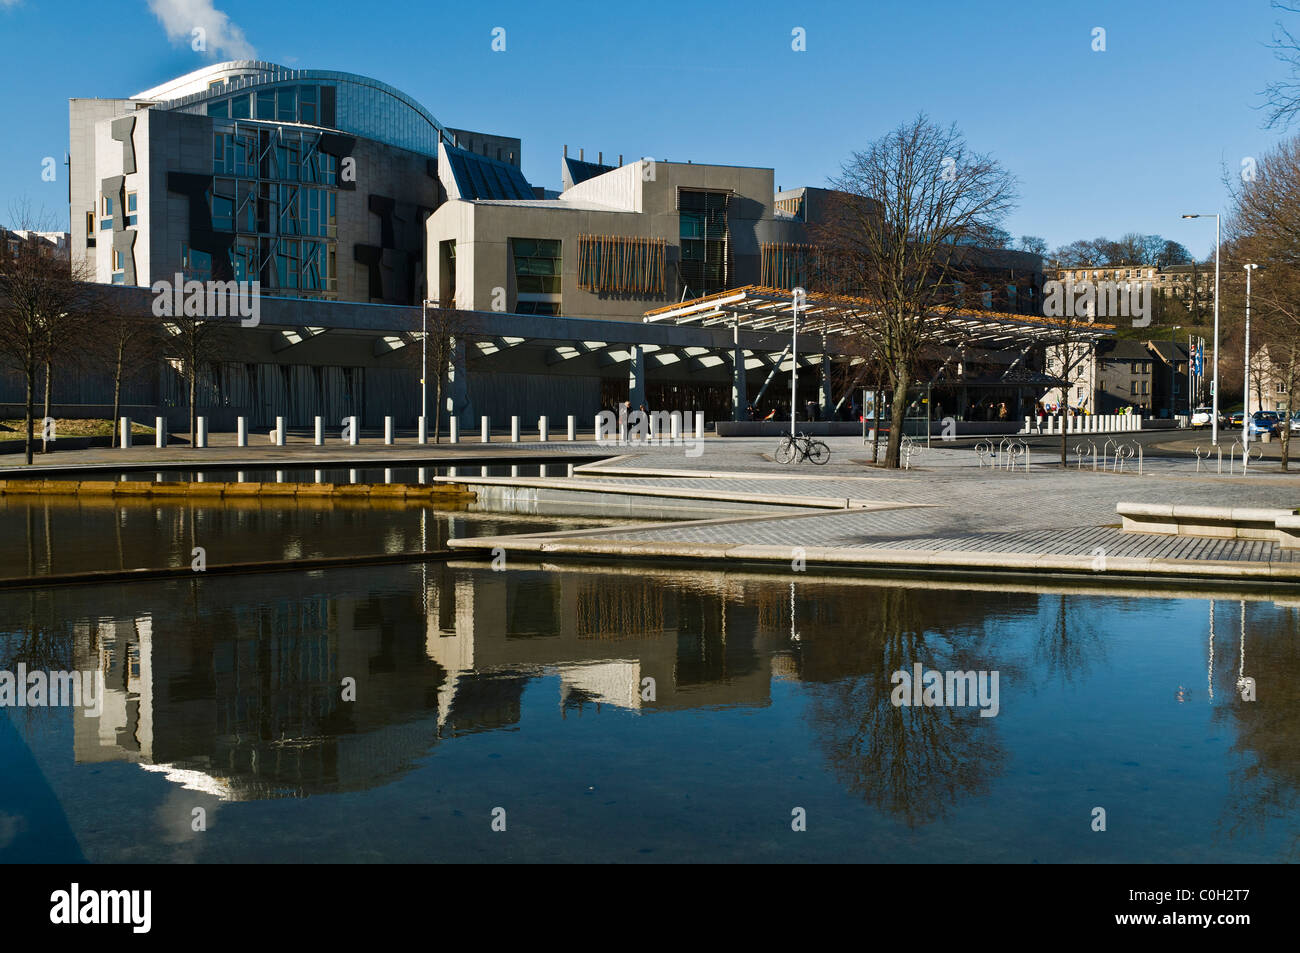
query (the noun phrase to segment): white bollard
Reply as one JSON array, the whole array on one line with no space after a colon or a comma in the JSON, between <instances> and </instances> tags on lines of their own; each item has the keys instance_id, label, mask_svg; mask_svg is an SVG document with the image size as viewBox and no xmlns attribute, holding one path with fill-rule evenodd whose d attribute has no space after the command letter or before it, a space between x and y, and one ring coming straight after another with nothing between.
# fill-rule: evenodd
<instances>
[{"instance_id":1,"label":"white bollard","mask_svg":"<svg viewBox=\"0 0 1300 953\"><path fill-rule=\"evenodd\" d=\"M428 443L427 422L425 416L420 416L418 420L418 442L420 445L424 445Z\"/></svg>"},{"instance_id":2,"label":"white bollard","mask_svg":"<svg viewBox=\"0 0 1300 953\"><path fill-rule=\"evenodd\" d=\"M324 425L322 416L316 416L315 420L314 445L319 446L324 445Z\"/></svg>"},{"instance_id":3,"label":"white bollard","mask_svg":"<svg viewBox=\"0 0 1300 953\"><path fill-rule=\"evenodd\" d=\"M357 416L350 416L348 419L349 424L348 443L354 446L359 443L359 421ZM356 482L354 478L352 482Z\"/></svg>"},{"instance_id":4,"label":"white bollard","mask_svg":"<svg viewBox=\"0 0 1300 953\"><path fill-rule=\"evenodd\" d=\"M458 417L452 416L449 422L449 442L455 444L459 442L459 432Z\"/></svg>"},{"instance_id":5,"label":"white bollard","mask_svg":"<svg viewBox=\"0 0 1300 953\"><path fill-rule=\"evenodd\" d=\"M197 448L207 448L208 444L208 422L206 416L198 416L196 419L196 439L195 443Z\"/></svg>"},{"instance_id":6,"label":"white bollard","mask_svg":"<svg viewBox=\"0 0 1300 953\"><path fill-rule=\"evenodd\" d=\"M538 429L540 442L548 442L549 438L549 424L548 417L544 415L539 417Z\"/></svg>"},{"instance_id":7,"label":"white bollard","mask_svg":"<svg viewBox=\"0 0 1300 953\"><path fill-rule=\"evenodd\" d=\"M132 436L131 431L131 418L123 416L119 420L119 444L123 450L132 446L131 440Z\"/></svg>"},{"instance_id":8,"label":"white bollard","mask_svg":"<svg viewBox=\"0 0 1300 953\"><path fill-rule=\"evenodd\" d=\"M237 447L248 447L247 428L247 419L244 415L237 418Z\"/></svg>"},{"instance_id":9,"label":"white bollard","mask_svg":"<svg viewBox=\"0 0 1300 953\"><path fill-rule=\"evenodd\" d=\"M487 416L481 416L481 442L484 443L490 442L490 418Z\"/></svg>"},{"instance_id":10,"label":"white bollard","mask_svg":"<svg viewBox=\"0 0 1300 953\"><path fill-rule=\"evenodd\" d=\"M518 443L520 440L520 424L518 416L511 416L511 437L510 439L512 443Z\"/></svg>"},{"instance_id":11,"label":"white bollard","mask_svg":"<svg viewBox=\"0 0 1300 953\"><path fill-rule=\"evenodd\" d=\"M576 441L576 417L573 415L569 415L567 419L567 440L571 442Z\"/></svg>"},{"instance_id":12,"label":"white bollard","mask_svg":"<svg viewBox=\"0 0 1300 953\"><path fill-rule=\"evenodd\" d=\"M287 440L287 418L283 416L277 416L276 421L275 443L277 447L282 447L286 446Z\"/></svg>"},{"instance_id":13,"label":"white bollard","mask_svg":"<svg viewBox=\"0 0 1300 953\"><path fill-rule=\"evenodd\" d=\"M386 416L384 420L384 441L385 445L393 445L394 441L394 437L393 433L394 427L394 418L391 416Z\"/></svg>"},{"instance_id":14,"label":"white bollard","mask_svg":"<svg viewBox=\"0 0 1300 953\"><path fill-rule=\"evenodd\" d=\"M1023 432L1027 434L1032 432L1032 425L1030 416L1024 416L1024 428Z\"/></svg>"},{"instance_id":15,"label":"white bollard","mask_svg":"<svg viewBox=\"0 0 1300 953\"><path fill-rule=\"evenodd\" d=\"M695 440L702 440L704 428L704 416L703 412L698 410L694 412Z\"/></svg>"},{"instance_id":16,"label":"white bollard","mask_svg":"<svg viewBox=\"0 0 1300 953\"><path fill-rule=\"evenodd\" d=\"M160 416L155 418L155 445L158 450L166 447L168 434L166 418Z\"/></svg>"},{"instance_id":17,"label":"white bollard","mask_svg":"<svg viewBox=\"0 0 1300 953\"><path fill-rule=\"evenodd\" d=\"M672 440L676 441L681 438L683 414L680 412L675 411L670 414L670 436Z\"/></svg>"},{"instance_id":18,"label":"white bollard","mask_svg":"<svg viewBox=\"0 0 1300 953\"><path fill-rule=\"evenodd\" d=\"M1136 415L1134 419L1134 430L1139 432L1142 428L1142 418L1140 415Z\"/></svg>"}]
</instances>

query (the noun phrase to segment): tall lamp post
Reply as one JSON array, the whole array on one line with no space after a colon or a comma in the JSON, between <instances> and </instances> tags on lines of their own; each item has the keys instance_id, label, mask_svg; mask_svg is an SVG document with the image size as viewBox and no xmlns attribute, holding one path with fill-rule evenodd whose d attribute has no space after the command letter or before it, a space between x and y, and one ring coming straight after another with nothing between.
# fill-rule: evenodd
<instances>
[{"instance_id":1,"label":"tall lamp post","mask_svg":"<svg viewBox=\"0 0 1300 953\"><path fill-rule=\"evenodd\" d=\"M1252 272L1258 268L1257 264L1251 263L1243 266L1246 273L1245 326L1245 350L1244 363L1245 377L1242 434L1243 456L1243 471L1246 465L1249 434L1249 427L1251 416L1249 408L1250 398L1250 301Z\"/></svg>"},{"instance_id":2,"label":"tall lamp post","mask_svg":"<svg viewBox=\"0 0 1300 953\"><path fill-rule=\"evenodd\" d=\"M801 305L806 306L806 291L801 287L797 287L792 290L792 345L791 349L792 359L791 408L791 428L790 435L792 442L797 432L796 421L797 393L797 334L799 309Z\"/></svg>"},{"instance_id":3,"label":"tall lamp post","mask_svg":"<svg viewBox=\"0 0 1300 953\"><path fill-rule=\"evenodd\" d=\"M421 397L420 444L427 443L428 426L427 403L427 306L431 302L427 299L422 299L421 364Z\"/></svg>"},{"instance_id":4,"label":"tall lamp post","mask_svg":"<svg viewBox=\"0 0 1300 953\"><path fill-rule=\"evenodd\" d=\"M1214 349L1212 367L1212 444L1217 445L1217 439L1219 414L1218 367L1219 332L1219 309L1220 297L1219 293L1220 273L1220 215L1216 213L1183 214L1182 219L1191 219L1214 216L1216 224L1215 271L1214 326L1213 336ZM1197 290L1194 286L1191 290L1192 296L1196 294Z\"/></svg>"},{"instance_id":5,"label":"tall lamp post","mask_svg":"<svg viewBox=\"0 0 1300 953\"><path fill-rule=\"evenodd\" d=\"M1171 379L1169 404L1170 410L1170 419L1175 421L1177 403L1175 394L1176 388L1176 368L1177 364L1176 355L1176 341L1175 332L1182 327L1176 325L1171 328Z\"/></svg>"}]
</instances>

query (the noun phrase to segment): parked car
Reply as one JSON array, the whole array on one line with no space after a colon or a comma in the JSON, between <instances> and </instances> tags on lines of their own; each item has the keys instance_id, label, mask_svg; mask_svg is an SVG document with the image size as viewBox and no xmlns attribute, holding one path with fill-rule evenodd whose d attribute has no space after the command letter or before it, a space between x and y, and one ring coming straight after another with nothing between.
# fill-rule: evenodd
<instances>
[{"instance_id":1,"label":"parked car","mask_svg":"<svg viewBox=\"0 0 1300 953\"><path fill-rule=\"evenodd\" d=\"M1249 431L1249 436L1257 436L1265 434L1274 435L1278 434L1280 422L1274 412L1258 411L1252 415Z\"/></svg>"},{"instance_id":2,"label":"parked car","mask_svg":"<svg viewBox=\"0 0 1300 953\"><path fill-rule=\"evenodd\" d=\"M1203 406L1195 409L1192 413L1190 423L1193 428L1204 427L1209 427L1212 422L1213 413L1211 407Z\"/></svg>"},{"instance_id":3,"label":"parked car","mask_svg":"<svg viewBox=\"0 0 1300 953\"><path fill-rule=\"evenodd\" d=\"M1237 412L1230 415L1227 420L1227 426L1232 429L1240 430L1243 425L1244 412Z\"/></svg>"},{"instance_id":4,"label":"parked car","mask_svg":"<svg viewBox=\"0 0 1300 953\"><path fill-rule=\"evenodd\" d=\"M1290 417L1289 428L1292 434L1300 433L1300 410Z\"/></svg>"}]
</instances>

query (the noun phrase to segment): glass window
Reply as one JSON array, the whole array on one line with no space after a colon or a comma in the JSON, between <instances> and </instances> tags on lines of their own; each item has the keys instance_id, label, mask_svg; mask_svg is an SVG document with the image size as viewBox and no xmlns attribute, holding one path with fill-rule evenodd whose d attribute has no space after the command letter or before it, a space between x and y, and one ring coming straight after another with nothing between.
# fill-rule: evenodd
<instances>
[{"instance_id":1,"label":"glass window","mask_svg":"<svg viewBox=\"0 0 1300 953\"><path fill-rule=\"evenodd\" d=\"M517 291L521 294L561 294L561 244L560 240L534 239L512 239Z\"/></svg>"},{"instance_id":2,"label":"glass window","mask_svg":"<svg viewBox=\"0 0 1300 953\"><path fill-rule=\"evenodd\" d=\"M256 118L260 120L275 120L276 116L276 95L274 90L262 90L257 93L257 113Z\"/></svg>"},{"instance_id":3,"label":"glass window","mask_svg":"<svg viewBox=\"0 0 1300 953\"><path fill-rule=\"evenodd\" d=\"M277 111L276 120L282 122L292 122L297 121L297 87L282 87L276 91L277 99Z\"/></svg>"},{"instance_id":4,"label":"glass window","mask_svg":"<svg viewBox=\"0 0 1300 953\"><path fill-rule=\"evenodd\" d=\"M224 118L229 118L229 100L221 100L215 101L207 103L207 115L211 117Z\"/></svg>"},{"instance_id":5,"label":"glass window","mask_svg":"<svg viewBox=\"0 0 1300 953\"><path fill-rule=\"evenodd\" d=\"M211 255L191 248L187 243L181 242L181 265L182 271L187 279L204 281L211 280Z\"/></svg>"},{"instance_id":6,"label":"glass window","mask_svg":"<svg viewBox=\"0 0 1300 953\"><path fill-rule=\"evenodd\" d=\"M301 86L299 90L300 119L303 123L316 124L317 118L316 110L317 106L317 88L313 86Z\"/></svg>"},{"instance_id":7,"label":"glass window","mask_svg":"<svg viewBox=\"0 0 1300 953\"><path fill-rule=\"evenodd\" d=\"M250 113L250 94L243 94L233 97L230 101L230 118L235 119L246 119L251 118Z\"/></svg>"}]
</instances>

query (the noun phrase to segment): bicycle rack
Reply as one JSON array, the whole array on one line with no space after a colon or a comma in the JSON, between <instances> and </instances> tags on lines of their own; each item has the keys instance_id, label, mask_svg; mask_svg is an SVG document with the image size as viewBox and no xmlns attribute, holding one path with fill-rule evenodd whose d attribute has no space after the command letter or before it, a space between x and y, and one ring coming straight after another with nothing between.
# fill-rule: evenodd
<instances>
[{"instance_id":1,"label":"bicycle rack","mask_svg":"<svg viewBox=\"0 0 1300 953\"><path fill-rule=\"evenodd\" d=\"M1076 444L1072 451L1076 457L1076 469L1082 469L1082 464L1084 459L1090 450L1092 457L1092 470L1097 471L1098 455L1098 450L1094 441L1089 440Z\"/></svg>"},{"instance_id":2,"label":"bicycle rack","mask_svg":"<svg viewBox=\"0 0 1300 953\"><path fill-rule=\"evenodd\" d=\"M912 437L904 436L901 443L900 452L904 469L910 469L911 458L914 454L919 456L922 452L926 448Z\"/></svg>"},{"instance_id":3,"label":"bicycle rack","mask_svg":"<svg viewBox=\"0 0 1300 953\"><path fill-rule=\"evenodd\" d=\"M1024 461L1024 468L1025 472L1029 472L1029 446L1025 441L1021 440L1011 441L1007 448L1007 464L1006 469L1014 471L1017 457L1023 457Z\"/></svg>"},{"instance_id":4,"label":"bicycle rack","mask_svg":"<svg viewBox=\"0 0 1300 953\"><path fill-rule=\"evenodd\" d=\"M1217 454L1217 473L1222 475L1222 447L1219 445L1213 445L1209 447L1195 447L1194 451L1197 461L1196 472L1201 472L1201 467L1202 459L1204 459L1208 467L1209 458L1211 453Z\"/></svg>"},{"instance_id":5,"label":"bicycle rack","mask_svg":"<svg viewBox=\"0 0 1300 953\"><path fill-rule=\"evenodd\" d=\"M995 450L991 441L987 440L981 440L976 443L974 449L978 459L980 468L983 468L987 462L992 468L994 464Z\"/></svg>"},{"instance_id":6,"label":"bicycle rack","mask_svg":"<svg viewBox=\"0 0 1300 953\"><path fill-rule=\"evenodd\" d=\"M1113 472L1123 472L1124 464L1126 460L1131 459L1134 454L1134 446L1131 444L1117 444L1115 450Z\"/></svg>"},{"instance_id":7,"label":"bicycle rack","mask_svg":"<svg viewBox=\"0 0 1300 953\"><path fill-rule=\"evenodd\" d=\"M1230 464L1229 475L1235 474L1235 458L1237 449L1242 447L1242 476L1246 475L1248 471L1248 464L1252 459L1257 462L1262 460L1262 447L1257 443L1244 448L1239 440L1235 440L1230 450ZM1220 463L1221 461L1221 449L1220 451Z\"/></svg>"}]
</instances>

